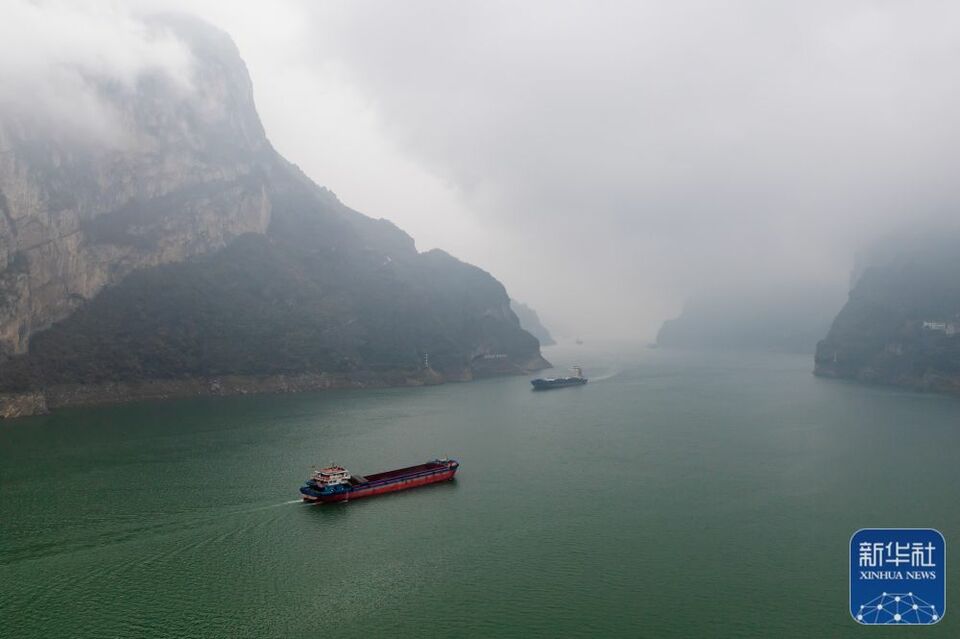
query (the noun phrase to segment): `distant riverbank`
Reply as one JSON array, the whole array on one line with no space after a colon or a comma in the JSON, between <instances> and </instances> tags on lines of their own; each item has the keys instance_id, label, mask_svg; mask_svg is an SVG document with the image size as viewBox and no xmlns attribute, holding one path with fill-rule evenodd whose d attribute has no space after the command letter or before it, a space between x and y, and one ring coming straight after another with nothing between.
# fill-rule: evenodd
<instances>
[{"instance_id":1,"label":"distant riverbank","mask_svg":"<svg viewBox=\"0 0 960 639\"><path fill-rule=\"evenodd\" d=\"M57 385L41 390L12 393L0 393L0 418L14 418L45 414L52 410L65 407L116 404L135 401L176 399L193 397L296 393L335 389L384 388L393 387L415 387L453 382L467 382L476 378L507 375L522 375L548 367L549 363L541 357L524 362L503 362L497 367L488 366L477 369L470 367L439 372L431 368L410 370L399 369L382 371L352 371L348 373L315 372L298 374L242 375L109 382L105 383Z\"/></svg>"}]
</instances>

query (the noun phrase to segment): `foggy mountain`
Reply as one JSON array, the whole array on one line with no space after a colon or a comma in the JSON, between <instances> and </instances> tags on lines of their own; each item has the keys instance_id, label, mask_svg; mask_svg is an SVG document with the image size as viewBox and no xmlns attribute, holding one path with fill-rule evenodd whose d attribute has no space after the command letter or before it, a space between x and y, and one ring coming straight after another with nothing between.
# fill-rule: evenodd
<instances>
[{"instance_id":1,"label":"foggy mountain","mask_svg":"<svg viewBox=\"0 0 960 639\"><path fill-rule=\"evenodd\" d=\"M224 33L185 15L146 19L151 41L175 52L176 67L152 62L126 74L84 71L77 76L90 100L88 113L76 113L68 135L50 122L63 122L45 106L10 108L0 114L0 389L4 414L35 413L56 405L147 396L299 389L345 385L420 384L545 367L536 339L521 328L503 286L490 275L439 250L418 253L411 238L388 221L372 219L350 209L275 152L265 136L253 102L251 82L235 45Z\"/></svg>"},{"instance_id":2,"label":"foggy mountain","mask_svg":"<svg viewBox=\"0 0 960 639\"><path fill-rule=\"evenodd\" d=\"M537 312L532 308L521 302L515 300L511 300L511 308L518 318L522 327L536 337L542 346L548 346L556 343L549 330L543 324Z\"/></svg>"},{"instance_id":3,"label":"foggy mountain","mask_svg":"<svg viewBox=\"0 0 960 639\"><path fill-rule=\"evenodd\" d=\"M691 299L678 317L665 321L657 335L656 344L662 347L675 348L721 350L757 350L813 354L817 343L825 333L842 302L843 286L835 286L816 289L785 281L779 288L752 288L745 284L722 293L718 291Z\"/></svg>"},{"instance_id":4,"label":"foggy mountain","mask_svg":"<svg viewBox=\"0 0 960 639\"><path fill-rule=\"evenodd\" d=\"M294 1L281 13L264 4L139 0L123 5L11 1L0 25L0 265L0 349L10 358L1 371L10 388L33 388L54 374L41 363L40 346L59 333L64 364L61 385L110 377L91 362L122 360L103 343L87 346L66 326L92 310L92 301L144 273L176 271L179 286L200 272L177 271L257 237L290 240L279 253L292 258L294 243L318 261L322 246L352 243L381 257L380 268L417 289L442 285L405 269L407 254L418 267L441 262L445 253L420 252L389 222L356 217L348 204L412 231L421 249L435 247L482 266L547 318L556 334L647 341L658 331L661 345L808 350L842 302L856 251L904 224L937 228L960 207L952 186L956 143L955 8L944 2L909 8L858 0L846 4L688 3L528 3L521 12L508 4L414 2L414 8L376 0L337 5ZM505 364L501 345L461 335L429 344L413 337L400 350L454 369ZM191 358L129 355L126 377L145 380L161 372L188 377L256 368L230 359L208 371L198 364L209 356L189 329L178 335ZM361 326L350 317L305 349L310 358L358 370L382 356L359 353ZM399 323L447 335L463 320L426 313L433 299L426 296ZM172 342L157 320L169 304L153 294L127 322L161 334L156 343ZM330 213L313 250L299 225L282 222L312 208ZM251 75L228 38L201 37L197 21L168 13L179 9L208 18L239 41ZM463 315L513 325L513 313L491 297ZM197 289L192 297L212 305L223 293L213 281ZM285 348L250 331L242 337L275 354ZM285 282L300 277L305 265L287 263L275 274ZM301 319L320 317L321 307L294 303ZM340 300L380 289L357 283ZM365 329L370 342L389 339L381 327ZM355 278L368 271L352 263L341 271ZM309 267L329 271L333 253ZM287 361L276 368L300 371L302 363ZM310 183L335 186L337 196Z\"/></svg>"},{"instance_id":5,"label":"foggy mountain","mask_svg":"<svg viewBox=\"0 0 960 639\"><path fill-rule=\"evenodd\" d=\"M866 638L863 625L930 625L930 638L959 632L960 621L942 618L958 600L945 549L959 538L957 452L960 448L960 2L864 0L403 0L3 0L0 27L0 639L407 637L497 638L568 637Z\"/></svg>"},{"instance_id":6,"label":"foggy mountain","mask_svg":"<svg viewBox=\"0 0 960 639\"><path fill-rule=\"evenodd\" d=\"M877 242L860 256L855 284L844 307L837 316L825 338L817 345L815 373L820 376L856 379L862 381L904 386L921 390L960 391L960 245L960 233L954 224L935 231L910 229Z\"/></svg>"},{"instance_id":7,"label":"foggy mountain","mask_svg":"<svg viewBox=\"0 0 960 639\"><path fill-rule=\"evenodd\" d=\"M189 7L214 17L240 41L260 92L257 103L275 146L353 207L387 217L414 235L421 247L439 246L496 274L515 297L537 309L557 334L650 341L664 320L678 315L685 301L737 292L784 285L845 291L856 251L905 222L943 221L960 208L954 183L960 94L955 78L958 7L955 3L809 2L625 2L463 2L359 0L351 3L290 2L282 17L268 5L196 1ZM318 146L336 148L336 156L312 151Z\"/></svg>"}]
</instances>

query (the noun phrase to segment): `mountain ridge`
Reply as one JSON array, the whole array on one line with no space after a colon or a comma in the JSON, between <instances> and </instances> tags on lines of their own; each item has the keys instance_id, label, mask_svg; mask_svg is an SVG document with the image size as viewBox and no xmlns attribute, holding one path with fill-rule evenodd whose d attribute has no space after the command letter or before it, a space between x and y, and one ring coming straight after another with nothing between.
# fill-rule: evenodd
<instances>
[{"instance_id":1,"label":"mountain ridge","mask_svg":"<svg viewBox=\"0 0 960 639\"><path fill-rule=\"evenodd\" d=\"M152 76L117 97L128 137L150 139L150 144L117 149L78 146L49 139L21 119L0 118L0 140L9 151L0 162L0 400L0 415L22 415L70 404L184 394L430 383L533 370L547 366L536 339L521 328L503 285L486 272L438 250L419 253L412 238L387 220L369 218L342 204L330 190L317 185L270 146L257 117L249 77L237 51L224 33L193 19L165 17L158 23L184 37L197 63L198 94L180 98L163 80Z\"/></svg>"}]
</instances>

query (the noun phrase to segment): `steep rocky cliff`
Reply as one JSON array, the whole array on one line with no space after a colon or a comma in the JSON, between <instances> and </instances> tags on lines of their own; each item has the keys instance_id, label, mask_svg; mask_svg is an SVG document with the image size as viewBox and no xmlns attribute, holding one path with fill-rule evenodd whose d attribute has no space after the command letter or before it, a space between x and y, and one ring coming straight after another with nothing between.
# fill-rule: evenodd
<instances>
[{"instance_id":1,"label":"steep rocky cliff","mask_svg":"<svg viewBox=\"0 0 960 639\"><path fill-rule=\"evenodd\" d=\"M897 385L922 390L960 392L960 234L953 230L943 229L933 233L899 238L884 243L882 250L874 251L857 269L860 274L845 305L836 318L826 337L818 345L815 358L815 375L854 379L866 382Z\"/></svg>"},{"instance_id":2,"label":"steep rocky cliff","mask_svg":"<svg viewBox=\"0 0 960 639\"><path fill-rule=\"evenodd\" d=\"M132 86L91 77L112 125L110 135L96 135L74 130L50 130L48 122L29 113L0 112L0 352L24 353L33 334L70 314L81 303L138 268L180 261L224 246L245 232L264 233L270 221L270 206L264 172L273 155L254 107L251 83L233 42L224 34L192 20L168 17L154 20L154 26L176 30L193 51L193 77L189 88L160 72L146 73Z\"/></svg>"},{"instance_id":3,"label":"steep rocky cliff","mask_svg":"<svg viewBox=\"0 0 960 639\"><path fill-rule=\"evenodd\" d=\"M114 113L118 134L107 141L52 134L26 115L0 114L0 414L24 414L70 402L123 399L118 383L127 389L171 382L170 388L197 388L184 380L202 380L200 387L222 393L224 376L273 379L265 388L276 390L278 376L299 379L295 387L318 386L392 383L398 379L422 383L536 369L544 366L536 339L521 329L503 286L485 272L439 251L418 253L412 239L389 222L369 218L347 208L329 191L314 184L270 147L255 110L249 77L233 43L221 32L191 19L164 17L153 24L172 31L190 48L194 71L188 88L161 74L143 74L132 87L105 83L98 90Z\"/></svg>"}]
</instances>

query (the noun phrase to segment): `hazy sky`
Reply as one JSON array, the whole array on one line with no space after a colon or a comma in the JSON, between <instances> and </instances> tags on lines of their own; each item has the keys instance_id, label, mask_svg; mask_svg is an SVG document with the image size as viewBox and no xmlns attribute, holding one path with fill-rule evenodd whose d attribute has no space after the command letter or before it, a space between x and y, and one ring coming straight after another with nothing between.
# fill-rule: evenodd
<instances>
[{"instance_id":1,"label":"hazy sky","mask_svg":"<svg viewBox=\"0 0 960 639\"><path fill-rule=\"evenodd\" d=\"M954 2L773 2L458 1L238 2L142 0L137 10L187 10L206 18L233 35L251 71L257 104L269 137L278 150L356 210L391 219L415 237L421 250L438 246L495 274L515 297L530 304L560 334L653 336L660 323L697 292L778 286L822 286L826 296L844 292L857 245L909 219L956 217L960 106L960 5ZM93 34L91 23L63 11L123 25L129 2L43 4L61 32L78 23ZM141 65L155 64L157 55L179 65L176 46L160 42L161 52L119 40L112 45L132 46ZM26 52L65 46L58 32L20 43ZM118 46L102 46L89 63L115 64ZM65 40L73 52L98 47L77 34ZM0 67L6 75L23 68L8 58ZM15 0L10 5L30 10L37 5ZM7 35L22 28L8 20Z\"/></svg>"}]
</instances>

